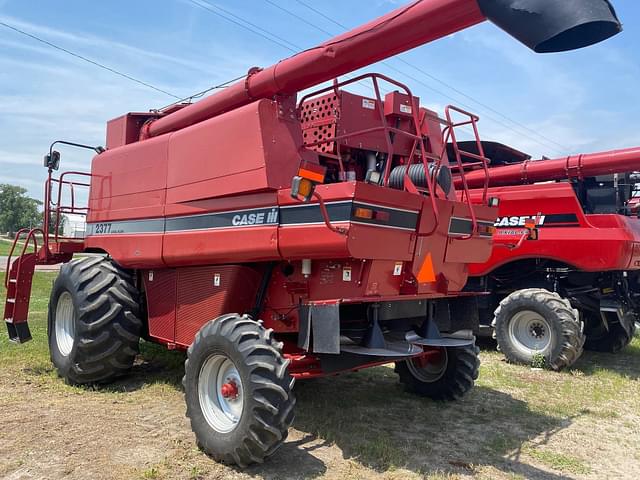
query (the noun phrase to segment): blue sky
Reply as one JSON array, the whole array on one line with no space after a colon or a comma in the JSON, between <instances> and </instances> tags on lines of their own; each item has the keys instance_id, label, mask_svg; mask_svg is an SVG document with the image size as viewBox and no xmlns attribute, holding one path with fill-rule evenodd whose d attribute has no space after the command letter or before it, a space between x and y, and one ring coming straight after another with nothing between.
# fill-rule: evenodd
<instances>
[{"instance_id":1,"label":"blue sky","mask_svg":"<svg viewBox=\"0 0 640 480\"><path fill-rule=\"evenodd\" d=\"M636 0L613 0L626 31L601 44L578 51L551 55L536 55L488 22L401 55L403 60L431 74L430 78L395 58L366 69L387 74L409 85L423 104L440 111L451 102L479 113L482 138L504 142L536 156L556 156L640 145L640 3ZM243 74L250 66L267 66L293 53L282 45L285 40L289 48L308 48L328 38L324 30L338 35L342 29L295 0L272 0L322 30L316 29L264 0L206 0L280 37L271 42L193 4L190 0L112 0L107 2L24 0L0 0L0 20L181 97ZM63 139L92 144L104 144L105 121L129 111L144 111L171 103L171 97L131 82L0 26L0 182L24 185L32 196L40 198L46 171L41 167L42 157L52 140ZM341 24L353 27L383 14L405 2L393 0L305 1ZM64 149L62 169L89 169L90 153Z\"/></svg>"}]
</instances>

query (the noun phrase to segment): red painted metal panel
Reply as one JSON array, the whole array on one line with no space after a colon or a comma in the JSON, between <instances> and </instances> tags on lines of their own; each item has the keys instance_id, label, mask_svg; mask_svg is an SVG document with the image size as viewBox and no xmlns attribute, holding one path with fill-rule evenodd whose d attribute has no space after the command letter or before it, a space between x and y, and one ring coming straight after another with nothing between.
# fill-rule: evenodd
<instances>
[{"instance_id":1,"label":"red painted metal panel","mask_svg":"<svg viewBox=\"0 0 640 480\"><path fill-rule=\"evenodd\" d=\"M106 141L106 148L111 149L138 141L140 132L144 123L150 119L160 118L160 114L154 114L147 111L142 113L130 113L114 119L107 122Z\"/></svg>"},{"instance_id":2,"label":"red painted metal panel","mask_svg":"<svg viewBox=\"0 0 640 480\"><path fill-rule=\"evenodd\" d=\"M169 144L169 160L167 180L167 203L170 204L223 196L240 192L247 193L287 187L296 173L300 158L299 150L302 144L302 137L298 123L289 118L279 118L277 102L262 100L172 134Z\"/></svg>"},{"instance_id":3,"label":"red painted metal panel","mask_svg":"<svg viewBox=\"0 0 640 480\"><path fill-rule=\"evenodd\" d=\"M260 226L245 228L237 228L181 232L167 232L164 237L163 257L166 264L170 266L200 265L205 264L239 262L266 261L280 259L277 240L277 225L271 226Z\"/></svg>"},{"instance_id":4,"label":"red painted metal panel","mask_svg":"<svg viewBox=\"0 0 640 480\"><path fill-rule=\"evenodd\" d=\"M544 224L538 228L538 240L525 240L520 248L513 250L506 248L495 247L489 259L483 263L470 264L471 275L478 276L487 274L499 266L518 260L530 258L545 258L565 263L585 271L592 271L638 269L640 265L636 265L637 245L640 245L640 227L638 220L613 214L585 215L570 183L549 183L548 184L520 185L493 188L489 190L490 196L500 198L499 219L511 218L534 217L540 214L545 216ZM522 232L522 227L518 225L509 227L498 224L494 240L497 245L514 245L516 236L507 234L511 232ZM575 215L576 222L572 224L549 224L549 218L554 215L568 215Z\"/></svg>"},{"instance_id":5,"label":"red painted metal panel","mask_svg":"<svg viewBox=\"0 0 640 480\"><path fill-rule=\"evenodd\" d=\"M246 194L230 196L219 198L211 198L199 199L178 203L171 203L166 206L166 216L170 217L184 215L192 215L256 208L277 205L277 192L266 192L264 193Z\"/></svg>"},{"instance_id":6,"label":"red painted metal panel","mask_svg":"<svg viewBox=\"0 0 640 480\"><path fill-rule=\"evenodd\" d=\"M153 217L161 217L164 213L167 166L167 156L168 136L143 142L136 143L108 151L94 157L92 164L92 178L89 199L89 213L86 222Z\"/></svg>"},{"instance_id":7,"label":"red painted metal panel","mask_svg":"<svg viewBox=\"0 0 640 480\"><path fill-rule=\"evenodd\" d=\"M116 235L94 236L89 236L85 238L85 247L103 249L121 265L127 268L161 268L166 266L161 256L163 235L161 233L155 234L145 234L137 233L128 235L122 234Z\"/></svg>"},{"instance_id":8,"label":"red painted metal panel","mask_svg":"<svg viewBox=\"0 0 640 480\"><path fill-rule=\"evenodd\" d=\"M181 268L177 270L177 303L176 344L187 346L191 344L198 330L208 321L227 313L243 313L250 310L254 305L257 290L261 276L260 272L250 267L239 265L221 265L215 266Z\"/></svg>"},{"instance_id":9,"label":"red painted metal panel","mask_svg":"<svg viewBox=\"0 0 640 480\"><path fill-rule=\"evenodd\" d=\"M492 236L486 236L468 239L452 238L447 242L446 261L454 263L469 263L486 261L491 255L493 245ZM494 222L497 209L475 204L474 208L476 216L479 221ZM456 203L453 210L452 217L463 218L470 218L470 213L467 205Z\"/></svg>"},{"instance_id":10,"label":"red painted metal panel","mask_svg":"<svg viewBox=\"0 0 640 480\"><path fill-rule=\"evenodd\" d=\"M142 272L145 287L147 306L149 335L164 342L175 343L176 310L177 296L177 271L173 269L165 269L163 270L151 270Z\"/></svg>"}]
</instances>

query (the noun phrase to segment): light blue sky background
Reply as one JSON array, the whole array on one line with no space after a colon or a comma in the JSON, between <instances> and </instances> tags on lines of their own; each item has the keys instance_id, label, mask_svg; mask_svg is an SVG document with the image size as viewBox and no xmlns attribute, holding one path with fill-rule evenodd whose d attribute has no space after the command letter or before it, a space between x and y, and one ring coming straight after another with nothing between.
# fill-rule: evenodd
<instances>
[{"instance_id":1,"label":"light blue sky background","mask_svg":"<svg viewBox=\"0 0 640 480\"><path fill-rule=\"evenodd\" d=\"M366 69L385 73L408 84L425 105L440 111L450 102L472 109L481 116L480 130L483 138L507 143L536 156L555 156L640 145L640 3L636 0L613 0L626 30L622 34L602 44L579 51L552 55L536 55L488 23L401 55L404 60L419 67L438 79L430 78L395 59ZM250 65L266 66L292 54L290 50L248 31L185 0L112 0L107 2L24 0L0 0L0 20L182 97L245 73ZM46 170L41 167L42 157L52 139L63 139L92 144L104 144L105 121L128 111L143 111L170 103L172 98L114 75L0 26L0 181L23 185L31 195L40 198ZM327 38L327 34L278 9L265 0L207 0L244 19L290 42L289 48L307 48ZM305 0L342 25L352 27L385 13L405 2L388 0ZM340 33L340 28L294 0L272 0L277 4L332 34ZM89 169L90 152L67 150L63 150L63 169Z\"/></svg>"}]
</instances>

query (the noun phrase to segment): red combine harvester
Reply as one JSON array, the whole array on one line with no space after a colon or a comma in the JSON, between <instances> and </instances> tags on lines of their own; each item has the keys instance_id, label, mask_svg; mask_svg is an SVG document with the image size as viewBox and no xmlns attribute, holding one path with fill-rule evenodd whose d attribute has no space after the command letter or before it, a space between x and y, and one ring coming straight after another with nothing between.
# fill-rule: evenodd
<instances>
[{"instance_id":1,"label":"red combine harvester","mask_svg":"<svg viewBox=\"0 0 640 480\"><path fill-rule=\"evenodd\" d=\"M53 363L62 377L75 384L109 381L131 369L140 337L188 352L184 384L188 415L200 446L217 459L242 465L263 461L282 443L294 416L293 381L394 362L401 381L409 391L439 399L458 398L474 385L479 363L473 337L475 298L463 292L470 262L484 262L491 253L491 232L498 210L485 204L472 205L467 189L460 201L453 187L446 144L451 139L457 165L464 156L484 166L485 157L458 149L454 130L463 125L475 126L478 118L449 106L446 121L421 106L406 86L378 74L364 75L320 89L297 100L297 92L489 19L537 52L563 51L594 44L622 30L609 1L495 0L425 0L416 2L265 69L252 68L245 79L193 105L178 105L152 113L130 113L107 123L107 149L94 156L90 173L69 172L53 179L60 155L49 149L45 218L79 210L72 193L81 185L89 187L86 237L82 241L60 238L57 228L26 232L26 246L42 235L45 243L33 254L22 252L9 271L5 318L12 340L28 341L27 310L34 265L65 262L53 287L49 308L49 344ZM375 95L365 98L343 90L347 84L370 80ZM102 253L107 255L70 261L76 252ZM71 206L61 205L62 189L71 189ZM382 98L381 83L396 89ZM52 201L52 186L58 186L57 202ZM73 181L73 175L84 175L85 181Z\"/></svg>"},{"instance_id":2,"label":"red combine harvester","mask_svg":"<svg viewBox=\"0 0 640 480\"><path fill-rule=\"evenodd\" d=\"M530 362L536 353L544 355L550 367L557 369L569 366L580 356L583 348L600 351L615 352L625 347L633 337L637 320L640 264L640 222L630 203L635 187L636 176L630 173L640 168L640 147L533 162L528 155L499 144L485 144L484 153L491 159L488 178L484 171L470 172L464 177L474 200L481 203L487 178L490 186L489 195L499 200L499 217L495 225L493 254L485 263L470 265L469 291L489 293L479 301L481 332L494 335L500 349L510 361Z\"/></svg>"}]
</instances>

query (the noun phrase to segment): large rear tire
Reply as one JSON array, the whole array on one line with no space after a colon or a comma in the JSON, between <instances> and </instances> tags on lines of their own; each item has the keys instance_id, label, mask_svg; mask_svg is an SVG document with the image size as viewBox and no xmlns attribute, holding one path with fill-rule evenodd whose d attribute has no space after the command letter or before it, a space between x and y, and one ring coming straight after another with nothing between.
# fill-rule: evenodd
<instances>
[{"instance_id":1,"label":"large rear tire","mask_svg":"<svg viewBox=\"0 0 640 480\"><path fill-rule=\"evenodd\" d=\"M139 294L131 274L106 257L94 257L74 260L62 266L51 291L48 316L48 339L51 359L60 376L72 384L103 383L128 373L139 350L139 337L142 325L139 315Z\"/></svg>"},{"instance_id":2,"label":"large rear tire","mask_svg":"<svg viewBox=\"0 0 640 480\"><path fill-rule=\"evenodd\" d=\"M548 368L558 371L572 365L582 354L585 338L581 321L577 310L573 309L569 301L550 291L538 288L533 288L515 291L501 301L494 314L493 326L499 350L502 351L508 361L514 363L532 364L536 355L543 355Z\"/></svg>"},{"instance_id":3,"label":"large rear tire","mask_svg":"<svg viewBox=\"0 0 640 480\"><path fill-rule=\"evenodd\" d=\"M288 362L281 354L282 344L273 338L272 331L249 317L229 313L207 323L200 330L188 351L183 382L188 417L200 448L216 460L244 467L254 463L260 463L274 452L285 440L294 417L295 398L292 391L294 380L288 373Z\"/></svg>"},{"instance_id":4,"label":"large rear tire","mask_svg":"<svg viewBox=\"0 0 640 480\"><path fill-rule=\"evenodd\" d=\"M442 348L439 359L426 363L418 359L409 359L395 364L395 371L399 376L400 383L404 386L405 391L436 400L443 401L457 400L463 397L473 386L478 377L480 364L479 353L479 348L475 346Z\"/></svg>"}]
</instances>

